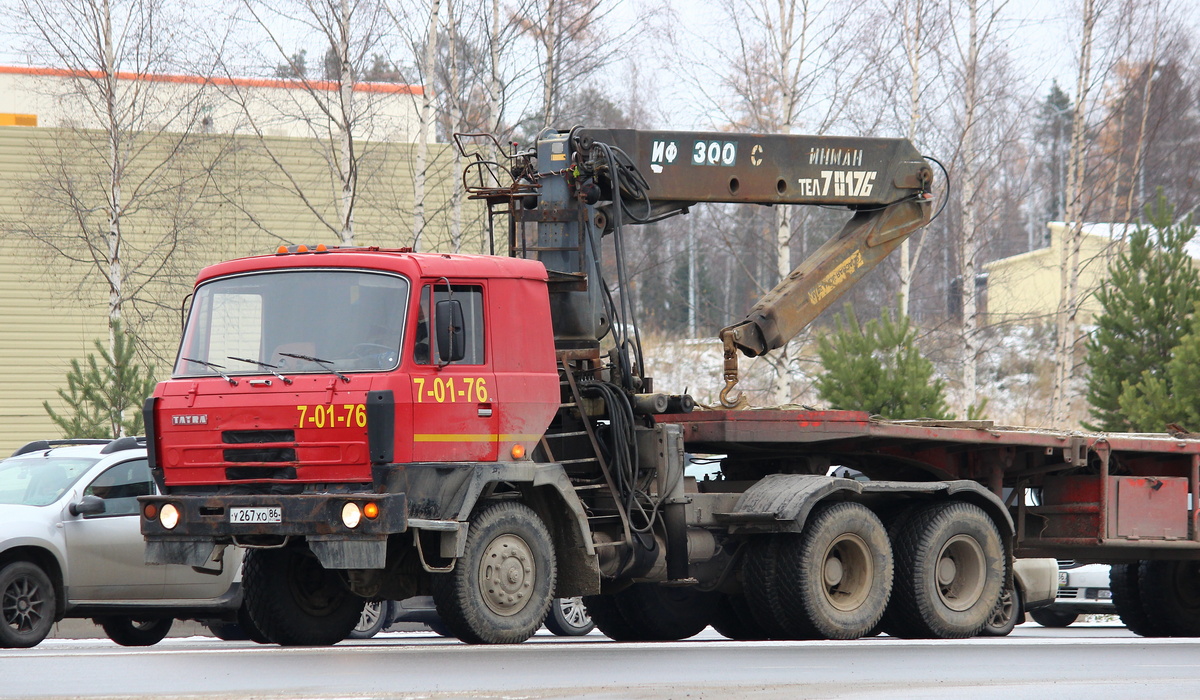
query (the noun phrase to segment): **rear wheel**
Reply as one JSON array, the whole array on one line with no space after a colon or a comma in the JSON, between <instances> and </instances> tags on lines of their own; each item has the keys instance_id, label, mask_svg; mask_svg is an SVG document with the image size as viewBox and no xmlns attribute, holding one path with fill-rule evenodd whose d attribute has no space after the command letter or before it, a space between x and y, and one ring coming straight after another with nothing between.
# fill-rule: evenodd
<instances>
[{"instance_id":1,"label":"rear wheel","mask_svg":"<svg viewBox=\"0 0 1200 700\"><path fill-rule=\"evenodd\" d=\"M780 564L781 550L790 549L798 536L793 534L770 534L756 537L745 545L746 551L742 574L746 602L754 621L769 639L795 639L803 636L798 627L788 617L783 603L784 593Z\"/></svg>"},{"instance_id":2,"label":"rear wheel","mask_svg":"<svg viewBox=\"0 0 1200 700\"><path fill-rule=\"evenodd\" d=\"M1005 589L1002 593L998 604L981 633L985 636L1006 636L1011 633L1024 613L1022 607L1020 590L1014 587Z\"/></svg>"},{"instance_id":3,"label":"rear wheel","mask_svg":"<svg viewBox=\"0 0 1200 700\"><path fill-rule=\"evenodd\" d=\"M1005 555L998 530L986 513L976 505L959 501L930 505L915 512L898 529L895 542L896 570L892 601L887 614L895 619L884 627L890 632L895 630L903 636L922 638L963 638L976 635L982 630L996 608L1005 579Z\"/></svg>"},{"instance_id":4,"label":"rear wheel","mask_svg":"<svg viewBox=\"0 0 1200 700\"><path fill-rule=\"evenodd\" d=\"M49 577L34 563L22 561L14 561L0 568L0 647L13 647L26 648L36 646L49 634L55 619L56 595Z\"/></svg>"},{"instance_id":5,"label":"rear wheel","mask_svg":"<svg viewBox=\"0 0 1200 700\"><path fill-rule=\"evenodd\" d=\"M385 627L390 613L390 605L388 601L366 601L363 606L358 623L349 635L349 639L368 639L373 637Z\"/></svg>"},{"instance_id":6,"label":"rear wheel","mask_svg":"<svg viewBox=\"0 0 1200 700\"><path fill-rule=\"evenodd\" d=\"M625 615L618 606L614 594L584 596L582 600L591 618L601 632L614 641L637 641L641 639L637 630L627 619Z\"/></svg>"},{"instance_id":7,"label":"rear wheel","mask_svg":"<svg viewBox=\"0 0 1200 700\"><path fill-rule=\"evenodd\" d=\"M1079 614L1043 608L1030 611L1030 617L1041 626L1051 628L1065 628L1077 621Z\"/></svg>"},{"instance_id":8,"label":"rear wheel","mask_svg":"<svg viewBox=\"0 0 1200 700\"><path fill-rule=\"evenodd\" d=\"M519 643L529 638L542 625L551 604L556 577L556 564L552 541L545 525L534 511L524 504L513 501L498 501L482 507L472 518L463 557L458 560L453 571L433 577L433 595L437 610L446 627L460 640L475 644Z\"/></svg>"},{"instance_id":9,"label":"rear wheel","mask_svg":"<svg viewBox=\"0 0 1200 700\"><path fill-rule=\"evenodd\" d=\"M1142 607L1156 628L1163 630L1170 636L1187 637L1200 636L1200 562L1190 561L1146 561L1141 564L1139 571L1139 582Z\"/></svg>"},{"instance_id":10,"label":"rear wheel","mask_svg":"<svg viewBox=\"0 0 1200 700\"><path fill-rule=\"evenodd\" d=\"M732 595L722 594L716 603L711 624L718 633L730 639L742 641L768 640L767 634L754 618L744 597L740 595Z\"/></svg>"},{"instance_id":11,"label":"rear wheel","mask_svg":"<svg viewBox=\"0 0 1200 700\"><path fill-rule=\"evenodd\" d=\"M552 604L544 624L547 629L556 636L580 636L585 635L592 631L596 626L583 603L582 597L573 597L569 598L556 598Z\"/></svg>"},{"instance_id":12,"label":"rear wheel","mask_svg":"<svg viewBox=\"0 0 1200 700\"><path fill-rule=\"evenodd\" d=\"M856 639L868 634L880 620L888 603L893 581L892 551L887 534L879 518L869 509L859 503L843 502L821 506L808 518L800 538L787 540L780 548L782 581L781 598L788 619L797 623L803 636L833 639Z\"/></svg>"},{"instance_id":13,"label":"rear wheel","mask_svg":"<svg viewBox=\"0 0 1200 700\"><path fill-rule=\"evenodd\" d=\"M325 569L313 555L303 550L287 548L249 551L244 559L243 582L250 621L269 641L285 646L329 646L345 639L358 622L364 600L350 591L337 573Z\"/></svg>"},{"instance_id":14,"label":"rear wheel","mask_svg":"<svg viewBox=\"0 0 1200 700\"><path fill-rule=\"evenodd\" d=\"M1139 581L1140 561L1127 564L1113 564L1110 569L1110 586L1113 606L1122 621L1130 631L1144 637L1157 637L1166 636L1166 632L1147 614L1142 601Z\"/></svg>"},{"instance_id":15,"label":"rear wheel","mask_svg":"<svg viewBox=\"0 0 1200 700\"><path fill-rule=\"evenodd\" d=\"M616 603L635 631L637 641L670 641L686 639L697 634L707 627L712 620L718 594L698 590L692 587L666 586L650 583L637 583L623 590L616 597Z\"/></svg>"},{"instance_id":16,"label":"rear wheel","mask_svg":"<svg viewBox=\"0 0 1200 700\"><path fill-rule=\"evenodd\" d=\"M127 616L111 616L95 619L110 639L120 645L133 647L142 646L151 646L156 644L166 637L173 625L174 618L150 618L140 619Z\"/></svg>"}]
</instances>

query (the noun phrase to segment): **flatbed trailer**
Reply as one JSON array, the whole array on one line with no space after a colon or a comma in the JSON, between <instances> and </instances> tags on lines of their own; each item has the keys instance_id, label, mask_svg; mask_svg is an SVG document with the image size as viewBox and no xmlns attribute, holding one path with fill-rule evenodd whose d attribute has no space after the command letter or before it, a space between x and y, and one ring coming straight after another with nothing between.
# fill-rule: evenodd
<instances>
[{"instance_id":1,"label":"flatbed trailer","mask_svg":"<svg viewBox=\"0 0 1200 700\"><path fill-rule=\"evenodd\" d=\"M1194 505L1200 492L1200 439L1193 435L1094 433L1005 426L988 421L888 420L853 411L764 409L758 410L708 410L659 418L681 426L686 449L691 453L725 455L735 475L755 471L753 465L784 455L857 470L872 480L896 480L908 482L968 480L980 483L1005 503L1015 523L1014 553L1020 557L1048 556L1086 561L1119 562L1160 559L1200 559L1200 515ZM698 489L718 489L720 483L699 483Z\"/></svg>"}]
</instances>

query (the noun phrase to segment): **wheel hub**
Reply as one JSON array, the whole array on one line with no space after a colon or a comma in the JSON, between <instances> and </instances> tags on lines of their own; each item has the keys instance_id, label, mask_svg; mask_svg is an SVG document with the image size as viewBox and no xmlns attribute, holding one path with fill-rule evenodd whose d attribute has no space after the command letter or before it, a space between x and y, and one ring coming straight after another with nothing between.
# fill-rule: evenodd
<instances>
[{"instance_id":1,"label":"wheel hub","mask_svg":"<svg viewBox=\"0 0 1200 700\"><path fill-rule=\"evenodd\" d=\"M844 533L833 541L827 549L822 567L823 591L826 598L834 608L846 612L854 610L861 606L870 596L875 566L869 545L859 536L853 533Z\"/></svg>"},{"instance_id":2,"label":"wheel hub","mask_svg":"<svg viewBox=\"0 0 1200 700\"><path fill-rule=\"evenodd\" d=\"M484 550L479 572L479 583L484 603L493 612L502 616L511 616L519 612L529 603L536 576L532 551L524 539L512 534L504 534L494 539Z\"/></svg>"},{"instance_id":3,"label":"wheel hub","mask_svg":"<svg viewBox=\"0 0 1200 700\"><path fill-rule=\"evenodd\" d=\"M974 538L968 535L960 534L948 539L939 552L936 567L936 576L939 599L950 609L959 612L966 611L976 604L983 593L987 577L987 561L980 543Z\"/></svg>"}]
</instances>

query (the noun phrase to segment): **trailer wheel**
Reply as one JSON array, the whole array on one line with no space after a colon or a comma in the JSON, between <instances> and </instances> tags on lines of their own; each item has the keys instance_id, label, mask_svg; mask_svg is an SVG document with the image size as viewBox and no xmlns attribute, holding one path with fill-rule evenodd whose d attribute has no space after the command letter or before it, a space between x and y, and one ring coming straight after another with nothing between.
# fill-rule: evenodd
<instances>
[{"instance_id":1,"label":"trailer wheel","mask_svg":"<svg viewBox=\"0 0 1200 700\"><path fill-rule=\"evenodd\" d=\"M525 641L540 628L552 602L556 576L556 564L552 541L545 525L532 509L517 501L500 501L483 506L472 518L463 557L458 560L453 571L432 578L433 597L438 613L448 629L462 641L473 644L510 644Z\"/></svg>"},{"instance_id":2,"label":"trailer wheel","mask_svg":"<svg viewBox=\"0 0 1200 700\"><path fill-rule=\"evenodd\" d=\"M1113 606L1121 620L1130 631L1144 637L1159 637L1166 636L1165 631L1148 615L1141 598L1139 581L1140 561L1127 564L1113 564L1110 569L1110 587Z\"/></svg>"},{"instance_id":3,"label":"trailer wheel","mask_svg":"<svg viewBox=\"0 0 1200 700\"><path fill-rule=\"evenodd\" d=\"M285 646L329 646L345 639L358 622L364 601L348 589L338 574L325 569L314 556L305 551L288 548L282 549L252 550L246 554L243 565L243 586L245 590L245 604L254 627L272 642Z\"/></svg>"},{"instance_id":4,"label":"trailer wheel","mask_svg":"<svg viewBox=\"0 0 1200 700\"><path fill-rule=\"evenodd\" d=\"M1156 561L1143 561L1139 568L1139 584L1142 607L1156 628L1171 636L1184 637L1200 637L1200 562L1188 561Z\"/></svg>"},{"instance_id":5,"label":"trailer wheel","mask_svg":"<svg viewBox=\"0 0 1200 700\"><path fill-rule=\"evenodd\" d=\"M756 537L747 542L743 571L743 582L747 604L754 620L769 639L804 639L797 626L789 619L783 601L785 595L780 568L781 550L790 548L799 536L792 534L774 534Z\"/></svg>"},{"instance_id":6,"label":"trailer wheel","mask_svg":"<svg viewBox=\"0 0 1200 700\"><path fill-rule=\"evenodd\" d=\"M798 622L804 636L832 639L856 639L866 635L881 620L890 596L893 576L892 549L882 522L871 510L858 503L842 502L820 506L809 517L800 538L785 540L780 549L782 581L786 594L781 597L788 619Z\"/></svg>"},{"instance_id":7,"label":"trailer wheel","mask_svg":"<svg viewBox=\"0 0 1200 700\"><path fill-rule=\"evenodd\" d=\"M895 543L896 569L893 601L888 613L895 621L887 627L903 636L951 639L975 636L984 627L996 606L1004 583L1005 554L997 527L980 507L965 502L953 501L928 506L914 513L898 530Z\"/></svg>"},{"instance_id":8,"label":"trailer wheel","mask_svg":"<svg viewBox=\"0 0 1200 700\"><path fill-rule=\"evenodd\" d=\"M716 603L711 624L716 631L727 638L740 641L752 641L765 640L769 638L767 634L757 622L751 612L744 596L722 594Z\"/></svg>"}]
</instances>

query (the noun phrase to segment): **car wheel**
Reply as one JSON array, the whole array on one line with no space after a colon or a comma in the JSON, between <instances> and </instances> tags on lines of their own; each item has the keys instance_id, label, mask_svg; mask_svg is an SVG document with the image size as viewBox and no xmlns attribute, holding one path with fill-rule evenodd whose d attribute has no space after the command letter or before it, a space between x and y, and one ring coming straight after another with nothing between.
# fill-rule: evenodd
<instances>
[{"instance_id":1,"label":"car wheel","mask_svg":"<svg viewBox=\"0 0 1200 700\"><path fill-rule=\"evenodd\" d=\"M1072 624L1078 619L1079 615L1075 613L1056 611L1052 609L1043 608L1034 610L1029 613L1031 618L1041 626L1051 628L1064 628Z\"/></svg>"},{"instance_id":2,"label":"car wheel","mask_svg":"<svg viewBox=\"0 0 1200 700\"><path fill-rule=\"evenodd\" d=\"M985 636L1006 636L1011 633L1023 615L1021 595L1019 589L1014 587L1005 589L1002 593L998 604L981 633Z\"/></svg>"},{"instance_id":3,"label":"car wheel","mask_svg":"<svg viewBox=\"0 0 1200 700\"><path fill-rule=\"evenodd\" d=\"M34 563L16 560L0 569L0 643L0 647L11 647L26 648L36 646L48 635L54 622L56 606L56 594L49 577Z\"/></svg>"},{"instance_id":4,"label":"car wheel","mask_svg":"<svg viewBox=\"0 0 1200 700\"><path fill-rule=\"evenodd\" d=\"M358 623L349 635L349 639L368 639L373 637L377 634L386 626L390 613L390 603L386 601L367 601L364 605Z\"/></svg>"},{"instance_id":5,"label":"car wheel","mask_svg":"<svg viewBox=\"0 0 1200 700\"><path fill-rule=\"evenodd\" d=\"M167 636L173 624L174 618L160 618L138 619L128 616L109 616L95 619L110 639L120 645L134 647L155 645Z\"/></svg>"},{"instance_id":6,"label":"car wheel","mask_svg":"<svg viewBox=\"0 0 1200 700\"><path fill-rule=\"evenodd\" d=\"M582 596L568 598L556 598L552 604L544 624L546 628L556 636L579 636L586 635L594 629L595 625L582 601Z\"/></svg>"}]
</instances>

